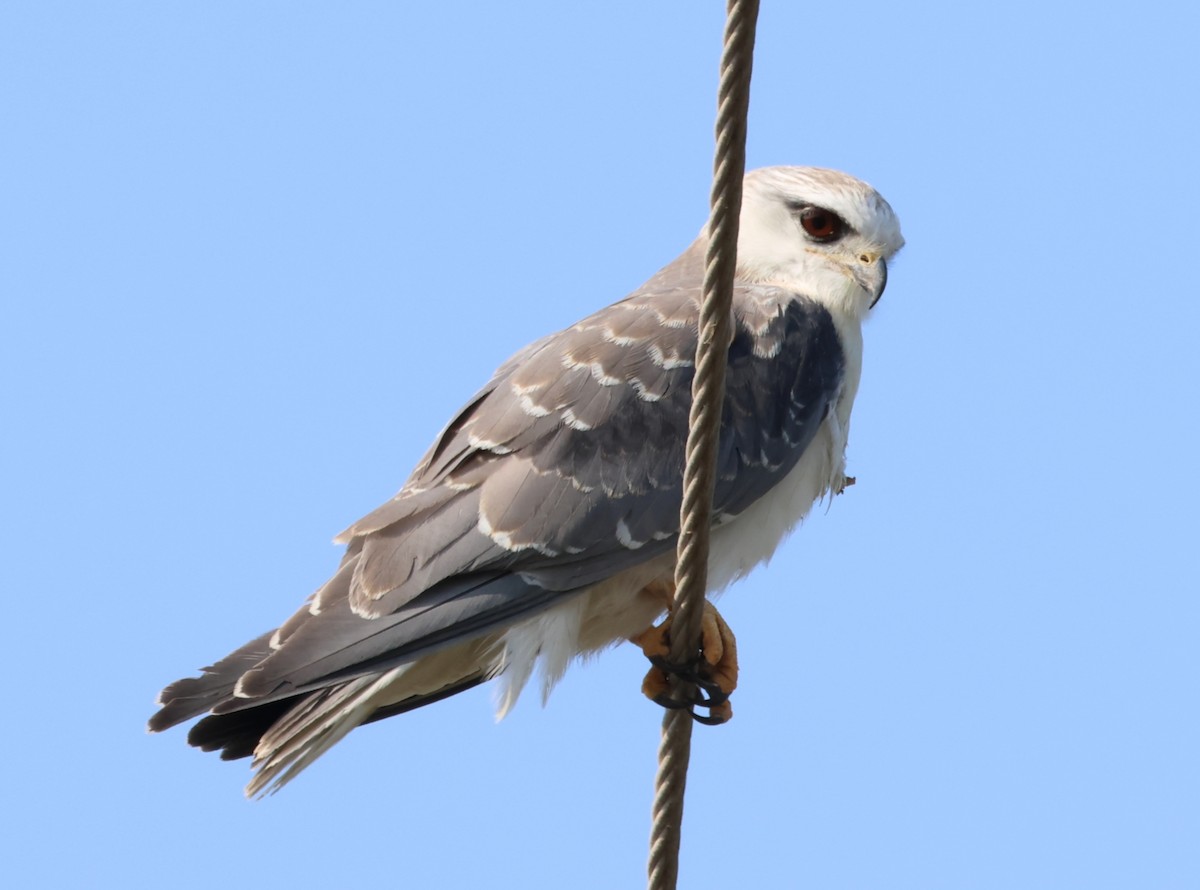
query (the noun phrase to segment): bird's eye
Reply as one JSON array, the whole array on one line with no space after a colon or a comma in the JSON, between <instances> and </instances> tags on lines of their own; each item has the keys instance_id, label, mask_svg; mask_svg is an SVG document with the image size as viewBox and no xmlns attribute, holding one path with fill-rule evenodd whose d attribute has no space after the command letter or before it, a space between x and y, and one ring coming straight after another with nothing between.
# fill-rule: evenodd
<instances>
[{"instance_id":1,"label":"bird's eye","mask_svg":"<svg viewBox=\"0 0 1200 890\"><path fill-rule=\"evenodd\" d=\"M827 242L835 240L843 235L846 227L844 222L837 214L823 208L812 206L804 208L800 214L801 226L810 237L819 242Z\"/></svg>"}]
</instances>

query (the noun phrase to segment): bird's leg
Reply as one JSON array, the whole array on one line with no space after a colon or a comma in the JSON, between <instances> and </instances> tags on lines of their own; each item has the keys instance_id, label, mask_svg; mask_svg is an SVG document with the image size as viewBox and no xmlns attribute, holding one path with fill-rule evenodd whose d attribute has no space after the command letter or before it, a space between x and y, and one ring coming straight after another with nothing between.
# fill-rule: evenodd
<instances>
[{"instance_id":1,"label":"bird's leg","mask_svg":"<svg viewBox=\"0 0 1200 890\"><path fill-rule=\"evenodd\" d=\"M699 706L709 710L709 716L693 715L699 722L714 724L726 722L733 714L728 700L737 685L738 671L735 636L729 626L711 603L705 599L701 623L701 640L698 658L690 664L677 665L670 662L670 630L673 619L673 585L665 582L656 582L644 588L643 592L663 598L669 614L660 625L650 627L630 640L640 646L653 666L647 674L642 687L643 693L653 701L667 708L689 708ZM696 685L704 692L691 701L680 701L671 697L671 674Z\"/></svg>"}]
</instances>

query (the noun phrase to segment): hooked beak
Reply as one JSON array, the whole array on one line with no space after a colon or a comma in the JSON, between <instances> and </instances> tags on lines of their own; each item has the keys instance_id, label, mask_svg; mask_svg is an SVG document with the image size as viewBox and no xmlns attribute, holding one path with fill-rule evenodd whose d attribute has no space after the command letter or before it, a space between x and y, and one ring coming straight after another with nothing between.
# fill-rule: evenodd
<instances>
[{"instance_id":1,"label":"hooked beak","mask_svg":"<svg viewBox=\"0 0 1200 890\"><path fill-rule=\"evenodd\" d=\"M877 289L875 293L874 299L870 305L872 309L882 296L886 287L888 273L886 260L881 257L878 261L879 272Z\"/></svg>"},{"instance_id":2,"label":"hooked beak","mask_svg":"<svg viewBox=\"0 0 1200 890\"><path fill-rule=\"evenodd\" d=\"M887 279L887 263L883 257L878 257L874 261L865 263L861 262L856 266L854 276L858 284L873 297L869 307L872 308L878 303L886 287Z\"/></svg>"}]
</instances>

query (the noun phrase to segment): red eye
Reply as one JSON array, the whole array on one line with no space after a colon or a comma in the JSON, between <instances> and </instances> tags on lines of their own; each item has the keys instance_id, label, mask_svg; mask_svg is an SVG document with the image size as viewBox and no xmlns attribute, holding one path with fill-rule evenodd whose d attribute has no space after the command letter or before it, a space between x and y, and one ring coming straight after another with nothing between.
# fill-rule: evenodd
<instances>
[{"instance_id":1,"label":"red eye","mask_svg":"<svg viewBox=\"0 0 1200 890\"><path fill-rule=\"evenodd\" d=\"M800 216L800 220L802 227L807 234L816 241L825 242L837 239L844 233L845 225L842 219L836 214L831 211L813 206L802 209Z\"/></svg>"}]
</instances>

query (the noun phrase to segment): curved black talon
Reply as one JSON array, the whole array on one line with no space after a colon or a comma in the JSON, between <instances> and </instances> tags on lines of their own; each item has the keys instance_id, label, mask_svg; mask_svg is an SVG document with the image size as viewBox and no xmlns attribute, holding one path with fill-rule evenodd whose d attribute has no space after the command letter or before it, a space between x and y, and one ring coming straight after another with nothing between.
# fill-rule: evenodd
<instances>
[{"instance_id":1,"label":"curved black talon","mask_svg":"<svg viewBox=\"0 0 1200 890\"><path fill-rule=\"evenodd\" d=\"M673 698L665 694L653 697L654 703L668 710L681 710L690 709L697 706L702 706L699 697L691 701L686 701Z\"/></svg>"},{"instance_id":2,"label":"curved black talon","mask_svg":"<svg viewBox=\"0 0 1200 890\"><path fill-rule=\"evenodd\" d=\"M711 709L711 705L701 696L697 695L696 699L690 702L678 700L664 694L651 699L658 705L669 710L687 710L694 721L705 725L714 726L727 722L727 718L715 716L711 714L705 715L695 712L694 707L707 707Z\"/></svg>"},{"instance_id":3,"label":"curved black talon","mask_svg":"<svg viewBox=\"0 0 1200 890\"><path fill-rule=\"evenodd\" d=\"M710 708L716 706L726 703L730 699L730 694L725 692L717 683L704 679L700 679L695 681L698 686L708 695L702 702L703 706Z\"/></svg>"},{"instance_id":4,"label":"curved black talon","mask_svg":"<svg viewBox=\"0 0 1200 890\"><path fill-rule=\"evenodd\" d=\"M695 721L705 725L719 725L726 722L726 718L722 718L697 714L693 709L698 707L710 710L727 702L730 696L720 688L718 684L701 676L697 669L699 661L686 665L677 665L660 656L652 656L647 660L669 676L673 676L696 687L691 700L680 700L665 694L653 697L654 702L664 708L672 710L687 709Z\"/></svg>"}]
</instances>

